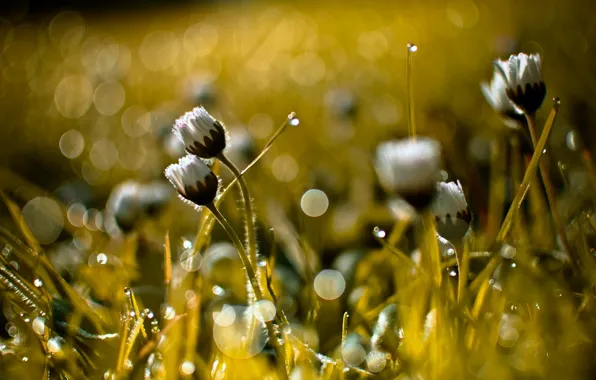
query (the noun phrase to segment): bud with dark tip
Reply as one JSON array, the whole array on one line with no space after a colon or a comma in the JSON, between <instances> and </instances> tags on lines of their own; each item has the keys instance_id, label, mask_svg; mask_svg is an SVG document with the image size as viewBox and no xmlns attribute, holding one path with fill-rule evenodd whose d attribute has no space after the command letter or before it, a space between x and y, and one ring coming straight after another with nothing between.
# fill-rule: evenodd
<instances>
[{"instance_id":1,"label":"bud with dark tip","mask_svg":"<svg viewBox=\"0 0 596 380\"><path fill-rule=\"evenodd\" d=\"M141 186L137 182L127 181L115 187L110 196L107 203L107 207L111 214L112 214L117 225L125 234L133 230L141 219L143 215L142 208L139 195Z\"/></svg>"},{"instance_id":2,"label":"bud with dark tip","mask_svg":"<svg viewBox=\"0 0 596 380\"><path fill-rule=\"evenodd\" d=\"M189 154L179 160L178 164L172 164L165 169L165 175L175 188L183 199L197 205L206 205L212 203L217 194L219 182L216 176L206 164L196 156Z\"/></svg>"},{"instance_id":3,"label":"bud with dark tip","mask_svg":"<svg viewBox=\"0 0 596 380\"><path fill-rule=\"evenodd\" d=\"M436 218L437 230L442 236L450 240L457 240L462 238L468 230L471 222L472 216L469 210L462 187L459 181L454 182L441 182L437 183L437 195L431 207L431 210Z\"/></svg>"},{"instance_id":4,"label":"bud with dark tip","mask_svg":"<svg viewBox=\"0 0 596 380\"><path fill-rule=\"evenodd\" d=\"M441 146L435 139L420 137L419 138L385 142L379 145L377 150L375 167L381 184L385 190L402 198L419 210L426 208L433 201L436 191L436 183L439 177L441 158Z\"/></svg>"},{"instance_id":5,"label":"bud with dark tip","mask_svg":"<svg viewBox=\"0 0 596 380\"><path fill-rule=\"evenodd\" d=\"M187 152L202 158L212 158L223 152L226 146L226 132L224 127L219 121L214 118L202 107L196 107L191 111L186 113L175 122L173 132L184 144Z\"/></svg>"},{"instance_id":6,"label":"bud with dark tip","mask_svg":"<svg viewBox=\"0 0 596 380\"><path fill-rule=\"evenodd\" d=\"M498 60L494 62L496 74L502 76L506 83L506 93L511 101L521 112L529 114L535 113L541 106L546 94L546 87L541 75L541 58L539 54L532 54L528 55L521 53L517 55L511 55L507 61L503 60Z\"/></svg>"}]
</instances>

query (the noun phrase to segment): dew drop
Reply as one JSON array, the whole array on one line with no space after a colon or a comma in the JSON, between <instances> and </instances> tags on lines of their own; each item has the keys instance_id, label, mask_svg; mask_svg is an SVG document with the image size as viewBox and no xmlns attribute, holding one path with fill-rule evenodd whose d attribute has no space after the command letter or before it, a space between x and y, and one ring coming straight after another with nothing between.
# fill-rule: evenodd
<instances>
[{"instance_id":1,"label":"dew drop","mask_svg":"<svg viewBox=\"0 0 596 380\"><path fill-rule=\"evenodd\" d=\"M376 238L383 239L386 237L386 232L377 226L373 228L373 234Z\"/></svg>"},{"instance_id":2,"label":"dew drop","mask_svg":"<svg viewBox=\"0 0 596 380\"><path fill-rule=\"evenodd\" d=\"M102 265L106 264L108 259L106 254L102 253L101 253L99 254L98 254L96 259L98 263Z\"/></svg>"},{"instance_id":3,"label":"dew drop","mask_svg":"<svg viewBox=\"0 0 596 380\"><path fill-rule=\"evenodd\" d=\"M408 43L407 46L409 52L413 52L412 53L417 51L418 49L417 45L416 45L412 43Z\"/></svg>"},{"instance_id":4,"label":"dew drop","mask_svg":"<svg viewBox=\"0 0 596 380\"><path fill-rule=\"evenodd\" d=\"M176 315L176 311L172 306L168 305L164 307L163 317L167 320L172 320Z\"/></svg>"},{"instance_id":5,"label":"dew drop","mask_svg":"<svg viewBox=\"0 0 596 380\"><path fill-rule=\"evenodd\" d=\"M289 124L294 127L299 125L300 124L300 120L298 119L294 113L293 113L291 114L290 114L288 118L289 118Z\"/></svg>"},{"instance_id":6,"label":"dew drop","mask_svg":"<svg viewBox=\"0 0 596 380\"><path fill-rule=\"evenodd\" d=\"M266 257L259 255L257 262L257 264L259 267L266 268L268 263Z\"/></svg>"},{"instance_id":7,"label":"dew drop","mask_svg":"<svg viewBox=\"0 0 596 380\"><path fill-rule=\"evenodd\" d=\"M42 287L43 285L43 281L41 279L37 278L34 281L34 286L38 288Z\"/></svg>"},{"instance_id":8,"label":"dew drop","mask_svg":"<svg viewBox=\"0 0 596 380\"><path fill-rule=\"evenodd\" d=\"M45 322L45 318L40 317L36 317L38 318L35 318L32 324L32 328L34 332L41 336L45 335L46 327Z\"/></svg>"}]
</instances>

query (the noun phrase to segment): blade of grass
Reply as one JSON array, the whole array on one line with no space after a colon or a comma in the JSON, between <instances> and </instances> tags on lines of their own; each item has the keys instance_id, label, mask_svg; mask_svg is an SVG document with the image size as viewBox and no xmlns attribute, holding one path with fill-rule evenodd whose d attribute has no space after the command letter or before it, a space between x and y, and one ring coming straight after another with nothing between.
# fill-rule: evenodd
<instances>
[{"instance_id":1,"label":"blade of grass","mask_svg":"<svg viewBox=\"0 0 596 380\"><path fill-rule=\"evenodd\" d=\"M535 148L534 153L526 171L522 183L518 189L499 232L496 241L504 241L507 236L516 217L522 203L528 191L531 179L536 173L539 161L542 155L555 120L559 106L558 100L553 101L553 107L546 122L540 138Z\"/></svg>"}]
</instances>

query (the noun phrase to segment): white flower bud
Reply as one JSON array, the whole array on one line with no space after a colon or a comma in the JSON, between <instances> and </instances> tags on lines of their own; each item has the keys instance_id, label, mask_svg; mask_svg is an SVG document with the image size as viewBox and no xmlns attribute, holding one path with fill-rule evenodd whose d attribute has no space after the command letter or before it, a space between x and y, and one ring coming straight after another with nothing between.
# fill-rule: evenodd
<instances>
[{"instance_id":1,"label":"white flower bud","mask_svg":"<svg viewBox=\"0 0 596 380\"><path fill-rule=\"evenodd\" d=\"M425 208L432 201L436 188L436 182L439 177L441 158L441 146L435 139L420 137L419 138L385 142L380 144L377 149L375 166L381 185L389 192L400 196L417 209Z\"/></svg>"},{"instance_id":2,"label":"white flower bud","mask_svg":"<svg viewBox=\"0 0 596 380\"><path fill-rule=\"evenodd\" d=\"M511 55L507 61L503 60L498 60L494 62L495 68L495 75L501 75L506 83L506 94L512 102L521 112L528 113L535 113L541 106L546 94L546 87L541 75L541 58L539 54L532 54L528 55L521 53L517 55Z\"/></svg>"},{"instance_id":3,"label":"white flower bud","mask_svg":"<svg viewBox=\"0 0 596 380\"><path fill-rule=\"evenodd\" d=\"M223 152L226 146L226 135L224 127L219 121L214 118L202 107L196 107L191 111L186 113L176 121L172 132L183 142L188 152L202 158L212 158Z\"/></svg>"},{"instance_id":4,"label":"white flower bud","mask_svg":"<svg viewBox=\"0 0 596 380\"><path fill-rule=\"evenodd\" d=\"M196 156L189 154L179 160L178 164L173 164L167 167L165 171L165 175L179 193L181 197L197 205L206 205L212 202L216 198L218 187L218 179L208 166Z\"/></svg>"}]
</instances>

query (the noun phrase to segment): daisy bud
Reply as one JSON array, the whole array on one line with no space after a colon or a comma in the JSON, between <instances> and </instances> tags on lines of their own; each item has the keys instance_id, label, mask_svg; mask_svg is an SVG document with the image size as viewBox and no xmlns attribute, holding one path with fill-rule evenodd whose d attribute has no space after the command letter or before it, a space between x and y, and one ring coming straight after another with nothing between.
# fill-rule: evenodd
<instances>
[{"instance_id":1,"label":"daisy bud","mask_svg":"<svg viewBox=\"0 0 596 380\"><path fill-rule=\"evenodd\" d=\"M140 191L140 186L137 182L127 181L115 187L110 196L107 203L107 209L112 214L117 225L123 232L127 233L133 230L141 218L143 213L139 195Z\"/></svg>"},{"instance_id":2,"label":"daisy bud","mask_svg":"<svg viewBox=\"0 0 596 380\"><path fill-rule=\"evenodd\" d=\"M218 179L208 166L196 156L189 154L179 160L178 164L172 164L165 169L165 175L175 188L183 199L191 202L197 205L205 205L209 204L215 199L218 188Z\"/></svg>"},{"instance_id":3,"label":"daisy bud","mask_svg":"<svg viewBox=\"0 0 596 380\"><path fill-rule=\"evenodd\" d=\"M506 83L506 94L515 106L522 112L531 114L537 111L540 107L546 95L546 87L541 76L541 59L539 54L534 54L528 55L521 53L516 56L512 55L507 61L502 60L498 60L494 62L496 74L501 75Z\"/></svg>"},{"instance_id":4,"label":"daisy bud","mask_svg":"<svg viewBox=\"0 0 596 380\"><path fill-rule=\"evenodd\" d=\"M439 174L441 159L441 146L435 139L420 137L418 138L384 142L378 146L376 154L376 169L381 185L389 192L401 197L417 209L422 209L429 205L436 193L436 184Z\"/></svg>"},{"instance_id":5,"label":"daisy bud","mask_svg":"<svg viewBox=\"0 0 596 380\"><path fill-rule=\"evenodd\" d=\"M191 111L186 113L175 122L173 132L184 144L187 152L202 158L213 158L222 152L226 146L226 135L224 127L219 121L214 118L202 107L196 107Z\"/></svg>"},{"instance_id":6,"label":"daisy bud","mask_svg":"<svg viewBox=\"0 0 596 380\"><path fill-rule=\"evenodd\" d=\"M521 124L525 121L525 117L523 115L514 105L510 100L507 94L507 82L496 68L495 72L491 81L490 84L484 83L481 84L481 89L485 98L491 106L503 119L506 125L511 128L519 128Z\"/></svg>"},{"instance_id":7,"label":"daisy bud","mask_svg":"<svg viewBox=\"0 0 596 380\"><path fill-rule=\"evenodd\" d=\"M164 210L173 196L172 188L165 182L161 181L162 182L155 182L142 186L139 193L140 203L144 213L150 217L156 217Z\"/></svg>"},{"instance_id":8,"label":"daisy bud","mask_svg":"<svg viewBox=\"0 0 596 380\"><path fill-rule=\"evenodd\" d=\"M459 181L455 182L441 182L437 184L437 195L431 207L431 209L437 220L437 232L442 236L450 240L455 240L463 237L469 228L471 221L471 214L468 207L463 190Z\"/></svg>"}]
</instances>

